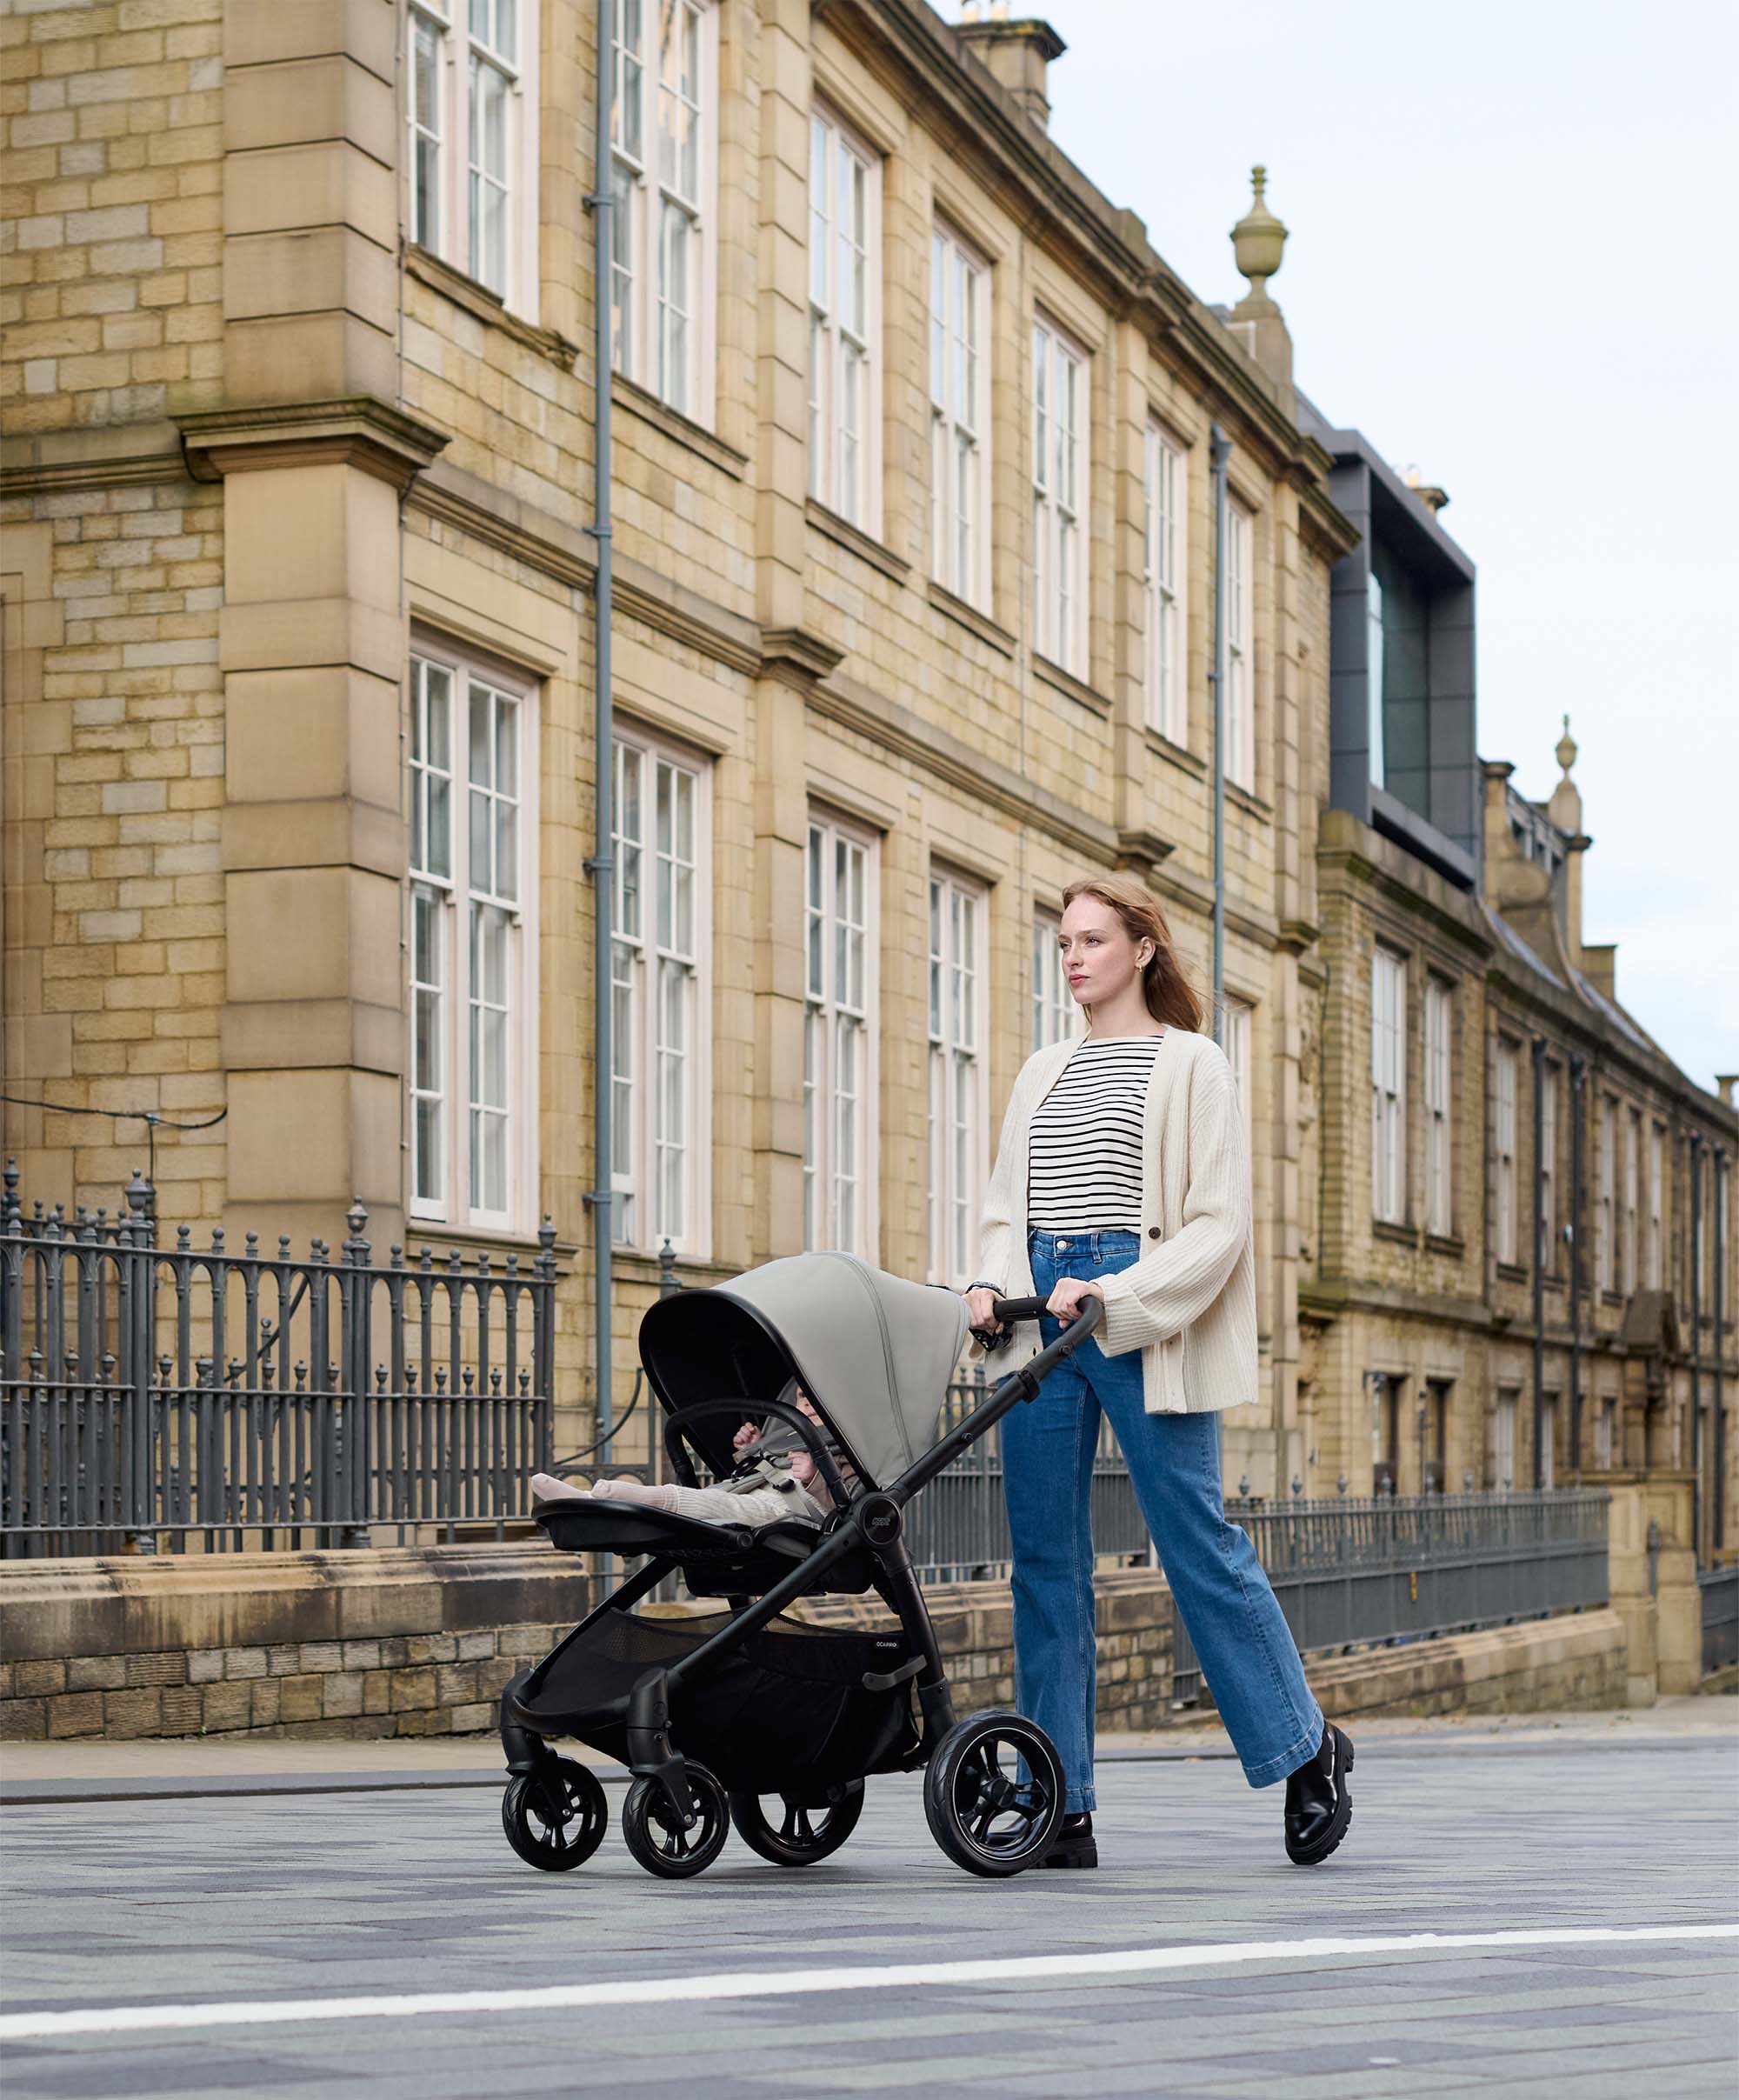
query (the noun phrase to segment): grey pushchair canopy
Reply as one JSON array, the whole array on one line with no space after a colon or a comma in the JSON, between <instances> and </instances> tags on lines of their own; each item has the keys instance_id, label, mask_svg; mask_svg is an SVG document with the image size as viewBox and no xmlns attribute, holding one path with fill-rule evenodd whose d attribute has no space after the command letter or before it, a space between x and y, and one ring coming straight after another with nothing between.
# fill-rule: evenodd
<instances>
[{"instance_id":1,"label":"grey pushchair canopy","mask_svg":"<svg viewBox=\"0 0 1739 2100\"><path fill-rule=\"evenodd\" d=\"M932 1446L942 1398L967 1339L966 1307L953 1292L896 1277L843 1252L818 1252L775 1260L704 1293L682 1293L651 1308L643 1323L640 1349L649 1379L668 1410L740 1395L747 1403L777 1392L789 1377L796 1377L867 1485L878 1487L897 1477ZM732 1424L723 1416L715 1429L697 1425L696 1437L716 1470L728 1470Z\"/></svg>"}]
</instances>

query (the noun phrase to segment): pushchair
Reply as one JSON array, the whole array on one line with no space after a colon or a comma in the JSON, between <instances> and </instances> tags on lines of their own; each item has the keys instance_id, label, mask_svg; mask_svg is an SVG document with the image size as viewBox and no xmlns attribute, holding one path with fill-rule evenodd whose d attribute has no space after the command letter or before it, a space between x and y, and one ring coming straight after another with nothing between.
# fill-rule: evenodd
<instances>
[{"instance_id":1,"label":"pushchair","mask_svg":"<svg viewBox=\"0 0 1739 2100\"><path fill-rule=\"evenodd\" d=\"M1065 1783L1057 1752L1042 1729L1015 1711L981 1712L957 1722L934 1631L903 1536L906 1506L1090 1335L1103 1309L1090 1298L1057 1340L1005 1377L955 1426L934 1442L941 1402L966 1337L965 1306L952 1292L892 1277L843 1252L777 1259L715 1289L681 1291L652 1305L640 1325L640 1359L664 1416L663 1443L676 1480L697 1485L695 1457L719 1481L774 1447L808 1450L836 1504L824 1520L784 1517L758 1528L705 1522L609 1499L543 1504L535 1516L556 1549L644 1561L549 1654L504 1687L500 1726L510 1777L502 1810L508 1841L524 1861L546 1871L577 1868L596 1852L607 1826L605 1792L593 1771L550 1750L549 1738L568 1737L626 1763L631 1775L621 1817L627 1849L645 1870L671 1879L697 1875L716 1859L732 1825L754 1852L783 1867L807 1866L836 1851L859 1822L867 1777L923 1769L925 1817L942 1851L969 1873L1011 1877L1043 1859L1064 1811ZM806 1597L876 1592L897 1621L897 1631L835 1630L783 1616ZM678 1618L632 1609L678 1570L694 1597L722 1600L718 1611ZM998 1302L1003 1331L1043 1310L1037 1298ZM763 1423L762 1443L739 1454L731 1439L744 1418ZM807 1395L821 1427L794 1403Z\"/></svg>"}]
</instances>

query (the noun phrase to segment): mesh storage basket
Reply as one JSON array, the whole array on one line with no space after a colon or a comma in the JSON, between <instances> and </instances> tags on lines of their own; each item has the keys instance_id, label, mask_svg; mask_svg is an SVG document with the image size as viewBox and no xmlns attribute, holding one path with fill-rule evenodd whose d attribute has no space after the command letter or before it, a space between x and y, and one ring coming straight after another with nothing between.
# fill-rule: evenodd
<instances>
[{"instance_id":1,"label":"mesh storage basket","mask_svg":"<svg viewBox=\"0 0 1739 2100\"><path fill-rule=\"evenodd\" d=\"M837 1632L776 1618L678 1691L671 1704L671 1737L677 1750L710 1768L725 1786L774 1792L829 1785L901 1766L917 1743L909 1681L883 1692L865 1689L864 1675L891 1673L909 1658L899 1635ZM731 1623L729 1612L664 1620L613 1611L576 1631L541 1665L524 1700L530 1717L625 1762L628 1695L649 1669L672 1664Z\"/></svg>"}]
</instances>

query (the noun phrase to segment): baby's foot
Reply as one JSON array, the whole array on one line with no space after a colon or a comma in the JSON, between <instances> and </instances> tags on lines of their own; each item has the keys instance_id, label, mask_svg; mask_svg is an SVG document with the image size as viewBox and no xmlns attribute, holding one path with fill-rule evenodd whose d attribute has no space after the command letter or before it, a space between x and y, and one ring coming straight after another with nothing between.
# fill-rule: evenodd
<instances>
[{"instance_id":1,"label":"baby's foot","mask_svg":"<svg viewBox=\"0 0 1739 2100\"><path fill-rule=\"evenodd\" d=\"M539 1503L561 1502L588 1498L589 1490L540 1470L533 1474L530 1483L534 1498Z\"/></svg>"}]
</instances>

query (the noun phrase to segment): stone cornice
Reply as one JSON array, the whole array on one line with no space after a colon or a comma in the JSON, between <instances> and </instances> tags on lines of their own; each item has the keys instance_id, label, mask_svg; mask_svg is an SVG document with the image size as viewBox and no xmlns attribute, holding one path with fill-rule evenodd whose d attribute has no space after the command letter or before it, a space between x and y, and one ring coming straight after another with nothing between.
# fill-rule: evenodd
<instances>
[{"instance_id":1,"label":"stone cornice","mask_svg":"<svg viewBox=\"0 0 1739 2100\"><path fill-rule=\"evenodd\" d=\"M761 674L808 690L831 674L843 660L844 652L808 630L788 626L763 629L761 636L761 657L758 668Z\"/></svg>"},{"instance_id":2,"label":"stone cornice","mask_svg":"<svg viewBox=\"0 0 1739 2100\"><path fill-rule=\"evenodd\" d=\"M1292 465L1326 479L1328 455L1302 432L1275 388L1215 317L1153 249L1136 213L1113 206L1036 128L982 63L965 60L959 38L922 0L815 0L814 13L880 68L912 106L927 103L951 118L954 146L982 165L1012 197L1012 209L1029 236L1096 276L1112 311L1136 314L1153 339L1163 338L1222 412L1238 420L1276 472ZM1324 488L1313 505L1313 521L1336 537L1352 530L1334 510Z\"/></svg>"},{"instance_id":3,"label":"stone cornice","mask_svg":"<svg viewBox=\"0 0 1739 2100\"><path fill-rule=\"evenodd\" d=\"M808 704L816 713L949 783L974 801L998 809L1097 863L1114 863L1117 843L1112 829L1029 786L1017 775L982 757L963 752L956 741L903 707L846 678L832 677L811 687Z\"/></svg>"},{"instance_id":4,"label":"stone cornice","mask_svg":"<svg viewBox=\"0 0 1739 2100\"><path fill-rule=\"evenodd\" d=\"M10 437L0 442L0 496L20 497L184 481L189 471L176 425L165 422L97 428L76 428Z\"/></svg>"},{"instance_id":5,"label":"stone cornice","mask_svg":"<svg viewBox=\"0 0 1739 2100\"><path fill-rule=\"evenodd\" d=\"M215 481L230 473L303 464L349 463L403 490L434 462L449 441L448 435L372 397L361 396L337 400L277 403L189 413L177 417L188 470L197 480Z\"/></svg>"},{"instance_id":6,"label":"stone cornice","mask_svg":"<svg viewBox=\"0 0 1739 2100\"><path fill-rule=\"evenodd\" d=\"M1117 865L1148 880L1159 864L1175 850L1175 843L1144 827L1121 828L1116 834Z\"/></svg>"},{"instance_id":7,"label":"stone cornice","mask_svg":"<svg viewBox=\"0 0 1739 2100\"><path fill-rule=\"evenodd\" d=\"M457 467L442 462L411 487L406 507L452 527L576 591L589 593L594 586L596 560L582 530L560 523ZM613 567L613 602L616 612L694 650L701 655L751 677L760 672L764 660L760 637L753 623L734 616L618 552Z\"/></svg>"},{"instance_id":8,"label":"stone cornice","mask_svg":"<svg viewBox=\"0 0 1739 2100\"><path fill-rule=\"evenodd\" d=\"M1319 845L1316 855L1320 873L1336 874L1376 890L1385 902L1413 917L1425 919L1439 934L1471 953L1476 963L1489 963L1496 946L1477 925L1451 911L1419 890L1397 878L1367 855L1353 848Z\"/></svg>"}]
</instances>

